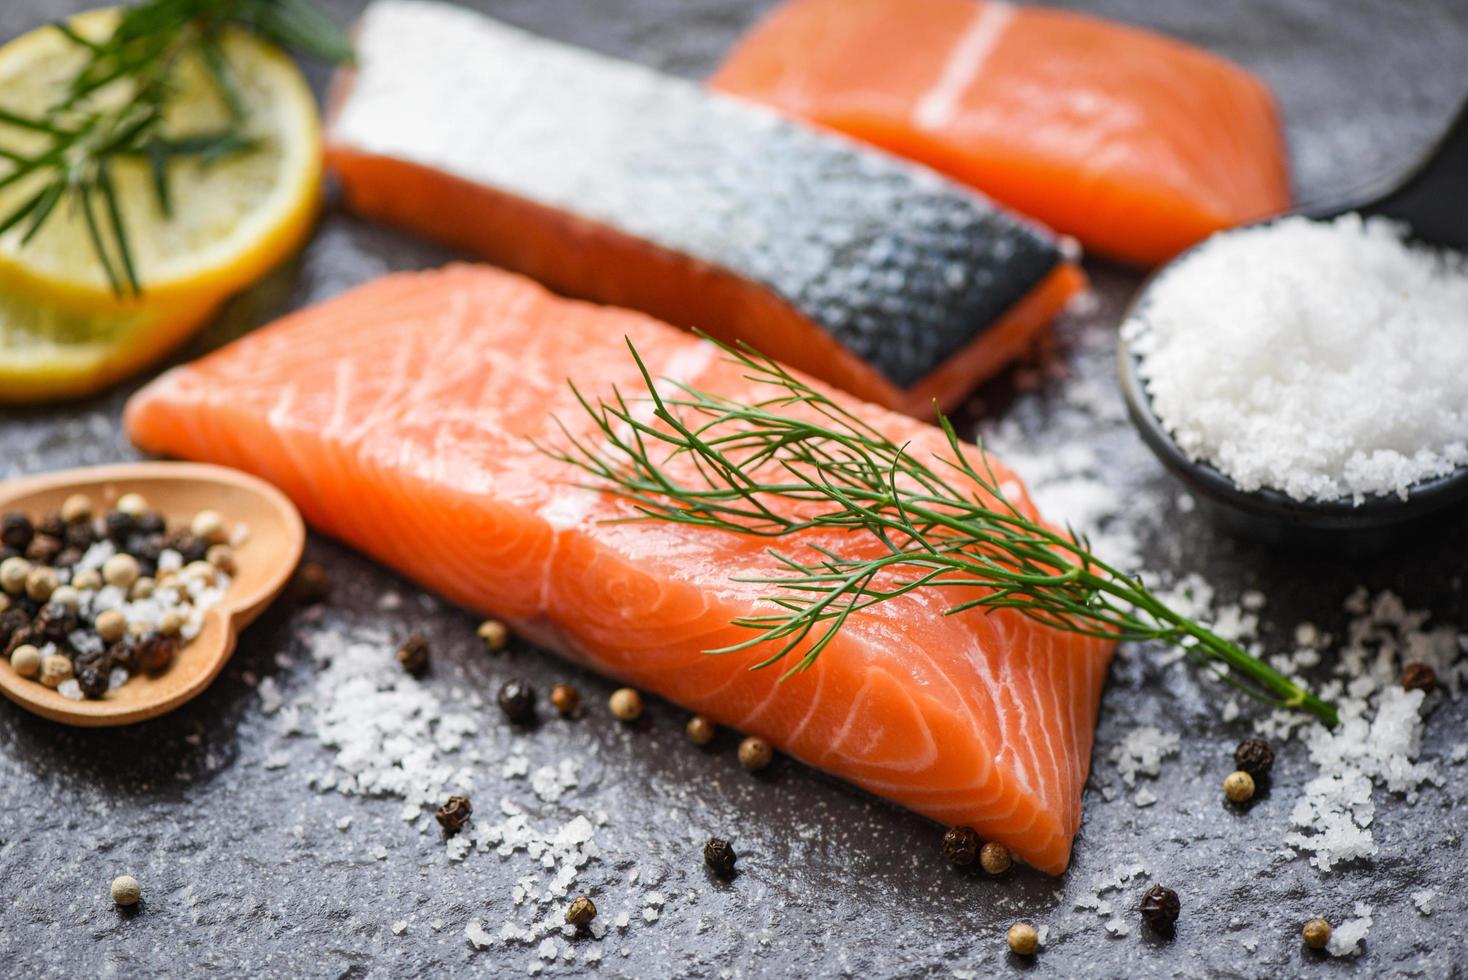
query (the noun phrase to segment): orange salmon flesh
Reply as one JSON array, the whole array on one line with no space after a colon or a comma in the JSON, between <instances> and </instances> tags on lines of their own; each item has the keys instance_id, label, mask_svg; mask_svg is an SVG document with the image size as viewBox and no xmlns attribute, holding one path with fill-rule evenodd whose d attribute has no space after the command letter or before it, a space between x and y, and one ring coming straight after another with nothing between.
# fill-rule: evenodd
<instances>
[{"instance_id":1,"label":"orange salmon flesh","mask_svg":"<svg viewBox=\"0 0 1468 980\"><path fill-rule=\"evenodd\" d=\"M1163 35L1077 13L989 0L787 0L745 37L710 80L714 89L753 100L927 164L1080 241L1090 251L1146 266L1162 262L1218 230L1288 209L1290 202L1287 154L1274 97L1260 79L1219 56Z\"/></svg>"},{"instance_id":2,"label":"orange salmon flesh","mask_svg":"<svg viewBox=\"0 0 1468 980\"><path fill-rule=\"evenodd\" d=\"M769 395L712 345L640 313L560 298L526 278L484 266L456 265L434 272L394 274L297 313L154 381L128 402L124 423L133 442L146 451L233 466L260 475L289 494L315 529L351 544L457 603L507 620L520 634L608 675L762 738L798 759L944 823L970 825L1046 873L1064 872L1080 819L1098 704L1114 644L1047 628L1012 610L943 615L958 599L959 587L920 590L854 614L809 670L780 682L782 667L750 670L767 649L715 656L704 652L749 638L732 619L770 613L769 588L735 579L776 574L765 538L656 521L607 523L631 512L627 502L583 486L585 476L530 444L563 444L557 418L579 439L597 440L594 422L574 401L568 378L593 400L644 390L623 338L633 343L654 374L743 400ZM885 434L922 454L948 454L941 432L905 416L837 395ZM817 544L839 551L860 547L863 536L828 528L779 542L786 553ZM1016 477L995 460L994 472L1007 497L1029 515L1035 508Z\"/></svg>"}]
</instances>

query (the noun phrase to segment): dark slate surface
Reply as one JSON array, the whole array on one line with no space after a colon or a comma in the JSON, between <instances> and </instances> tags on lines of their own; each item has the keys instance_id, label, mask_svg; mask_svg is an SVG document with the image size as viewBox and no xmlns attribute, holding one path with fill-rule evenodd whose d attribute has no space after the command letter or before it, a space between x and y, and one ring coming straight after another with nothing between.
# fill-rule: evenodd
<instances>
[{"instance_id":1,"label":"dark slate surface","mask_svg":"<svg viewBox=\"0 0 1468 980\"><path fill-rule=\"evenodd\" d=\"M120 732L69 731L0 702L0 959L11 976L214 975L292 976L523 975L534 947L470 949L463 927L478 917L492 933L512 911L510 891L532 862L480 853L450 865L435 834L421 835L399 819L402 802L315 792L306 780L332 771L331 753L311 735L283 736L255 687L266 676L306 713L324 694L303 637L360 629L427 631L439 653L425 688L443 699L467 688L489 691L513 671L542 687L570 678L592 704L588 718L511 737L488 708L458 760L474 769L481 809L506 796L530 808L538 823L601 810L610 816L596 836L603 853L578 880L609 916L625 908L635 921L603 942L600 966L553 969L616 976L897 975L1177 976L1458 975L1468 919L1460 888L1468 814L1460 767L1414 806L1378 796L1376 861L1326 874L1277 854L1299 786L1314 773L1300 745L1283 748L1272 792L1244 815L1220 806L1217 787L1248 718L1227 724L1181 666L1159 668L1150 653L1118 663L1106 695L1085 822L1070 875L1055 881L1024 870L992 881L944 867L935 826L784 760L758 781L736 770L729 732L705 755L683 742L680 711L654 703L647 731L627 731L606 719L607 684L527 648L496 659L477 648L472 620L341 547L314 539L309 549L340 585L320 624L282 604L249 630L228 669L204 696L165 719ZM1077 5L1181 34L1249 64L1276 86L1286 110L1301 196L1318 200L1409 161L1464 95L1462 52L1468 49L1468 7L1461 3L1343 4L1314 0L1165 5L1134 0L1094 0ZM1386 559L1353 568L1284 559L1226 540L1176 504L1175 489L1112 410L1086 424L1104 477L1129 495L1149 569L1202 572L1229 598L1250 587L1268 594L1264 637L1277 645L1302 618L1338 630L1340 601L1357 584L1393 589L1443 623L1466 625L1458 574L1468 537L1460 526ZM739 0L480 0L480 5L532 29L695 76L707 69L760 5ZM438 263L445 255L331 210L306 255L242 298L186 353L196 354L294 307L386 270ZM0 476L133 456L117 429L123 391L72 408L0 414ZM1099 875L1137 859L1181 893L1185 911L1176 938L1108 937L1099 918L1072 906ZM1098 305L1062 324L1061 364L1077 379L1097 378L1111 406L1111 329L1138 276L1097 266ZM1014 374L982 392L975 408L1017 421L1041 451L1077 420L1063 383ZM1098 791L1118 781L1107 750L1138 722L1185 732L1183 750L1149 787L1162 799L1146 810ZM1376 923L1358 961L1326 961L1299 946L1298 923L1315 913L1340 918L1359 899L1374 904ZM582 782L554 807L537 801L523 780L502 780L497 759L516 744L537 764L582 759ZM746 872L726 886L705 876L694 845L712 831L734 838ZM1050 925L1055 935L1031 965L1005 953L1003 930L1019 917ZM1468 702L1442 705L1429 720L1424 756L1437 757L1463 738ZM0 35L11 36L79 4L14 0L0 9ZM134 916L113 909L106 884L124 870L142 879L146 901ZM1425 886L1441 893L1430 919L1415 912L1407 892ZM649 885L667 897L656 923L639 917ZM405 597L398 610L380 608L387 592Z\"/></svg>"}]
</instances>

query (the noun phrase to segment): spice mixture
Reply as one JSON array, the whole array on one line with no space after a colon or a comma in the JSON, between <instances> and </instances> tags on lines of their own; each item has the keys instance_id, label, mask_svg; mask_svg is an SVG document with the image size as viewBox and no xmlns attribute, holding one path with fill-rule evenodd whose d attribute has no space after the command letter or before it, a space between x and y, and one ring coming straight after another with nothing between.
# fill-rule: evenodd
<instances>
[{"instance_id":1,"label":"spice mixture","mask_svg":"<svg viewBox=\"0 0 1468 980\"><path fill-rule=\"evenodd\" d=\"M17 675L40 683L71 699L100 699L138 673L159 674L169 669L179 651L200 632L203 614L225 596L236 568L229 530L217 511L201 511L185 526L173 526L138 493L126 493L107 512L98 512L90 498L79 494L69 497L57 512L37 516L14 512L0 516L0 649Z\"/></svg>"}]
</instances>

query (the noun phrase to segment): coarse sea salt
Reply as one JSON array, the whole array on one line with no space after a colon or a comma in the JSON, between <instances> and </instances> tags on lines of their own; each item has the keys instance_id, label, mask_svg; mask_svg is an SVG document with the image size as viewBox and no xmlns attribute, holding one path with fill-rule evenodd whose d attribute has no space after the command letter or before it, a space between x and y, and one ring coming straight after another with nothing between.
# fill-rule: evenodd
<instances>
[{"instance_id":1,"label":"coarse sea salt","mask_svg":"<svg viewBox=\"0 0 1468 980\"><path fill-rule=\"evenodd\" d=\"M1123 329L1155 411L1186 454L1213 464L1245 491L1271 486L1297 499L1361 499L1370 494L1406 494L1409 487L1468 462L1468 269L1462 256L1440 254L1404 242L1405 228L1382 219L1348 214L1326 223L1295 217L1215 236L1164 274Z\"/></svg>"}]
</instances>

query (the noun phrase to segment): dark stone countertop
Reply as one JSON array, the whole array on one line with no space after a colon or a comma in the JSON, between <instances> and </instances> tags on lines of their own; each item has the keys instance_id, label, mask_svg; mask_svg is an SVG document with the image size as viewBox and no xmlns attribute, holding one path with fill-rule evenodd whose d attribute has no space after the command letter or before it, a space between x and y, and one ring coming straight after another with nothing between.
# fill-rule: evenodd
<instances>
[{"instance_id":1,"label":"dark stone countertop","mask_svg":"<svg viewBox=\"0 0 1468 980\"><path fill-rule=\"evenodd\" d=\"M475 918L493 935L507 918L530 919L511 891L537 865L525 854L474 853L451 863L435 827L424 834L401 818L402 800L322 791L310 785L336 769L318 720L341 673L312 656L344 636L365 637L391 656L389 637L422 628L435 643L435 669L412 694L478 726L438 761L471 772L481 819L491 821L501 797L526 809L534 826L560 826L579 813L607 815L594 834L601 854L582 870L574 888L594 896L608 925L621 910L633 921L544 969L611 976L990 976L1314 976L1347 972L1444 977L1461 971L1468 912L1460 889L1468 811L1460 767L1411 806L1378 791L1376 859L1325 874L1280 854L1292 804L1314 770L1298 742L1282 747L1272 790L1245 814L1221 806L1218 785L1250 715L1227 724L1183 665L1160 666L1153 650L1118 660L1105 697L1085 818L1071 873L1057 881L1022 869L998 881L952 871L938 855L940 828L785 759L758 780L738 771L727 731L707 754L685 743L682 711L654 702L645 731L625 729L606 718L607 683L529 648L489 657L474 638L474 621L335 543L313 538L308 549L337 583L332 602L317 615L282 602L246 633L232 662L208 692L167 718L120 731L67 730L0 701L0 959L10 976L296 976L521 975L537 957L535 943L471 948L464 929ZM1221 51L1263 74L1282 97L1301 198L1328 199L1363 179L1403 167L1444 124L1463 95L1468 6L1460 2L1400 4L1265 0L1218 4L1096 0L1072 5L1157 27ZM1261 636L1277 650L1300 619L1339 632L1342 600L1357 584L1394 590L1442 624L1468 625L1459 575L1468 538L1461 526L1415 548L1353 567L1284 559L1226 539L1178 504L1178 492L1118 415L1111 370L1115 322L1139 276L1094 264L1098 303L1061 323L1057 371L1014 373L980 392L968 425L983 411L1027 435L1038 457L1082 433L1100 475L1127 495L1126 519L1149 568L1164 577L1199 571L1230 600L1253 588L1267 595ZM704 73L763 4L746 0L481 0L475 4L535 30L694 76ZM389 269L430 266L448 255L330 209L306 253L234 303L182 356L194 356L286 311ZM0 477L134 456L118 430L124 389L82 404L41 411L0 410ZM1074 905L1114 868L1137 861L1180 892L1185 910L1175 939L1108 935L1101 918ZM593 710L580 722L548 721L530 734L510 734L491 705L464 702L466 692L491 692L513 672L545 691L557 680L577 683ZM1160 800L1146 809L1101 791L1120 784L1108 751L1139 723L1184 733L1181 750L1147 786ZM1327 960L1302 950L1297 927L1314 913L1341 919L1359 899L1375 906L1375 924L1357 960ZM578 759L579 781L554 804L537 797L527 779L502 776L502 759L521 752L533 768ZM1468 701L1443 703L1428 721L1423 758L1439 758L1464 738ZM11 0L0 12L0 36L9 37L82 5L58 0ZM731 837L743 856L739 878L725 885L706 876L696 845L711 832ZM1024 964L1005 953L1003 930L1022 917L1052 929L1042 955ZM145 900L138 914L119 914L107 897L108 881L126 871L142 879ZM1408 892L1427 886L1440 892L1430 918L1415 910ZM664 897L656 922L643 917L649 888ZM328 5L344 19L358 4L336 0ZM1106 896L1129 905L1140 885ZM1077 383L1102 397L1076 398Z\"/></svg>"}]
</instances>

